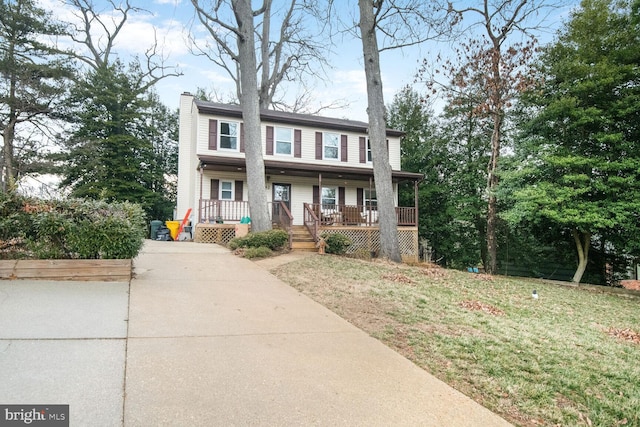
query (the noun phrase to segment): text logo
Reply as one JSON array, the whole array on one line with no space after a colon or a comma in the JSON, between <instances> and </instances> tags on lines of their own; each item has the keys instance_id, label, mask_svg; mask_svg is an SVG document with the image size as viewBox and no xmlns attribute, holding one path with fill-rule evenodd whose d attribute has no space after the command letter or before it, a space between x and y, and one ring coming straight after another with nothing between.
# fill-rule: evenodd
<instances>
[{"instance_id":1,"label":"text logo","mask_svg":"<svg viewBox=\"0 0 640 427\"><path fill-rule=\"evenodd\" d=\"M69 405L36 405L27 404L23 405L0 405L0 427L30 426L41 427L69 427Z\"/></svg>"}]
</instances>

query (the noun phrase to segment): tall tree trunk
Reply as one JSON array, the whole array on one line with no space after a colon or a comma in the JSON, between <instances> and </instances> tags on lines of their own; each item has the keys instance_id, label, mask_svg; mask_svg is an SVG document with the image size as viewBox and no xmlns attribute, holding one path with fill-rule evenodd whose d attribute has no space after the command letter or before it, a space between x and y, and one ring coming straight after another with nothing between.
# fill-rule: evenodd
<instances>
[{"instance_id":1,"label":"tall tree trunk","mask_svg":"<svg viewBox=\"0 0 640 427\"><path fill-rule=\"evenodd\" d=\"M496 236L497 220L497 198L496 194L498 185L498 162L500 154L500 144L502 119L501 112L498 111L494 113L494 128L492 133L491 142L492 151L490 161L488 167L488 177L487 188L488 198L487 221L487 266L489 274L497 274L497 240Z\"/></svg>"},{"instance_id":2,"label":"tall tree trunk","mask_svg":"<svg viewBox=\"0 0 640 427\"><path fill-rule=\"evenodd\" d=\"M247 176L249 206L251 214L252 231L258 232L269 230L272 226L267 203L264 161L262 156L259 99L256 71L256 60L253 12L251 5L251 0L233 0L232 3L238 27L238 54L241 82L241 92L240 100L244 124L245 140L245 153Z\"/></svg>"},{"instance_id":3,"label":"tall tree trunk","mask_svg":"<svg viewBox=\"0 0 640 427\"><path fill-rule=\"evenodd\" d=\"M359 0L360 19L359 24L362 42L368 99L369 135L372 153L375 185L378 204L380 227L381 256L395 262L401 262L395 205L391 169L386 142L386 117L380 68L379 52L376 34L376 23L374 13L374 5L372 0Z\"/></svg>"},{"instance_id":4,"label":"tall tree trunk","mask_svg":"<svg viewBox=\"0 0 640 427\"><path fill-rule=\"evenodd\" d=\"M14 189L17 176L14 163L14 150L13 141L15 133L15 121L11 116L7 125L3 130L3 160L2 164L3 168L0 172L3 172L2 181L2 191L7 192Z\"/></svg>"},{"instance_id":5,"label":"tall tree trunk","mask_svg":"<svg viewBox=\"0 0 640 427\"><path fill-rule=\"evenodd\" d=\"M573 229L572 232L576 246L578 254L578 265L575 273L573 277L572 282L576 283L580 283L582 277L586 269L588 261L588 255L590 247L591 238L591 234L587 232L581 232L577 229Z\"/></svg>"},{"instance_id":6,"label":"tall tree trunk","mask_svg":"<svg viewBox=\"0 0 640 427\"><path fill-rule=\"evenodd\" d=\"M272 0L266 0L263 2L264 6L262 29L262 38L260 46L262 64L261 65L261 76L259 90L259 102L260 108L267 109L271 106L270 85L270 53L269 51L272 47L269 42L270 41L271 21L271 12Z\"/></svg>"}]
</instances>

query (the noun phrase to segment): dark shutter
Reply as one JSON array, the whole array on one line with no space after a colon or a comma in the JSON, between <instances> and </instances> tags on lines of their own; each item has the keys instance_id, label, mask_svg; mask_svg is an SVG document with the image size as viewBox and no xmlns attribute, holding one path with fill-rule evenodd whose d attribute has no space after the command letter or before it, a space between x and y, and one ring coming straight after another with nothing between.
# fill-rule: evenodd
<instances>
[{"instance_id":1,"label":"dark shutter","mask_svg":"<svg viewBox=\"0 0 640 427\"><path fill-rule=\"evenodd\" d=\"M345 203L345 187L338 187L338 200L335 202L339 205L344 205Z\"/></svg>"},{"instance_id":2,"label":"dark shutter","mask_svg":"<svg viewBox=\"0 0 640 427\"><path fill-rule=\"evenodd\" d=\"M213 200L218 200L219 198L219 180L217 179L211 179L210 199Z\"/></svg>"},{"instance_id":3,"label":"dark shutter","mask_svg":"<svg viewBox=\"0 0 640 427\"><path fill-rule=\"evenodd\" d=\"M210 119L209 121L209 125L208 146L209 150L217 150L217 120Z\"/></svg>"},{"instance_id":4,"label":"dark shutter","mask_svg":"<svg viewBox=\"0 0 640 427\"><path fill-rule=\"evenodd\" d=\"M295 129L294 132L294 157L299 158L301 158L301 130L299 129Z\"/></svg>"},{"instance_id":5,"label":"dark shutter","mask_svg":"<svg viewBox=\"0 0 640 427\"><path fill-rule=\"evenodd\" d=\"M367 161L367 149L366 138L364 137L360 137L359 140L359 159L360 163L366 163Z\"/></svg>"},{"instance_id":6,"label":"dark shutter","mask_svg":"<svg viewBox=\"0 0 640 427\"><path fill-rule=\"evenodd\" d=\"M341 161L343 162L347 162L348 160L348 136L346 135L341 135Z\"/></svg>"},{"instance_id":7,"label":"dark shutter","mask_svg":"<svg viewBox=\"0 0 640 427\"><path fill-rule=\"evenodd\" d=\"M315 204L319 204L320 202L320 191L319 186L315 185L313 187L313 203Z\"/></svg>"},{"instance_id":8,"label":"dark shutter","mask_svg":"<svg viewBox=\"0 0 640 427\"><path fill-rule=\"evenodd\" d=\"M360 206L364 206L364 192L363 188L357 188L357 205Z\"/></svg>"},{"instance_id":9,"label":"dark shutter","mask_svg":"<svg viewBox=\"0 0 640 427\"><path fill-rule=\"evenodd\" d=\"M274 130L273 126L267 126L266 129L266 155L273 155L274 151Z\"/></svg>"},{"instance_id":10,"label":"dark shutter","mask_svg":"<svg viewBox=\"0 0 640 427\"><path fill-rule=\"evenodd\" d=\"M243 181L235 181L235 186L234 184L235 190L235 201L242 201L243 199Z\"/></svg>"},{"instance_id":11,"label":"dark shutter","mask_svg":"<svg viewBox=\"0 0 640 427\"><path fill-rule=\"evenodd\" d=\"M245 152L245 147L244 128L244 124L242 123L240 123L240 152Z\"/></svg>"},{"instance_id":12,"label":"dark shutter","mask_svg":"<svg viewBox=\"0 0 640 427\"><path fill-rule=\"evenodd\" d=\"M323 156L322 155L322 146L323 136L322 132L316 132L315 137L316 159L318 160L322 160Z\"/></svg>"}]
</instances>

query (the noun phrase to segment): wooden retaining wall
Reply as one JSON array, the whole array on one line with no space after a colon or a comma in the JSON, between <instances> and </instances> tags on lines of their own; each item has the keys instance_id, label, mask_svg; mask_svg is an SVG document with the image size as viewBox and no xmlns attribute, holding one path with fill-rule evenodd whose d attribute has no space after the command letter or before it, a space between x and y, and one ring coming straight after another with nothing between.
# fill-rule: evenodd
<instances>
[{"instance_id":1,"label":"wooden retaining wall","mask_svg":"<svg viewBox=\"0 0 640 427\"><path fill-rule=\"evenodd\" d=\"M32 280L63 280L86 281L102 281L127 282L131 280L132 264L132 259L113 260L0 260L0 279L5 280L25 279Z\"/></svg>"}]
</instances>

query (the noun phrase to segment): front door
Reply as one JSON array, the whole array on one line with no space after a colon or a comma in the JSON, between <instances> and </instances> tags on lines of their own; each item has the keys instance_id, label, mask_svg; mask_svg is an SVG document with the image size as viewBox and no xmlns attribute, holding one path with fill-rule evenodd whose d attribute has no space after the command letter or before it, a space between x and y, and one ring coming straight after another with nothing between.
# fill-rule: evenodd
<instances>
[{"instance_id":1,"label":"front door","mask_svg":"<svg viewBox=\"0 0 640 427\"><path fill-rule=\"evenodd\" d=\"M280 202L282 202L286 205L288 210L291 211L290 201L291 193L291 184L280 184L274 183L272 187L273 189L273 219L272 217L273 222L279 222L280 210Z\"/></svg>"}]
</instances>

